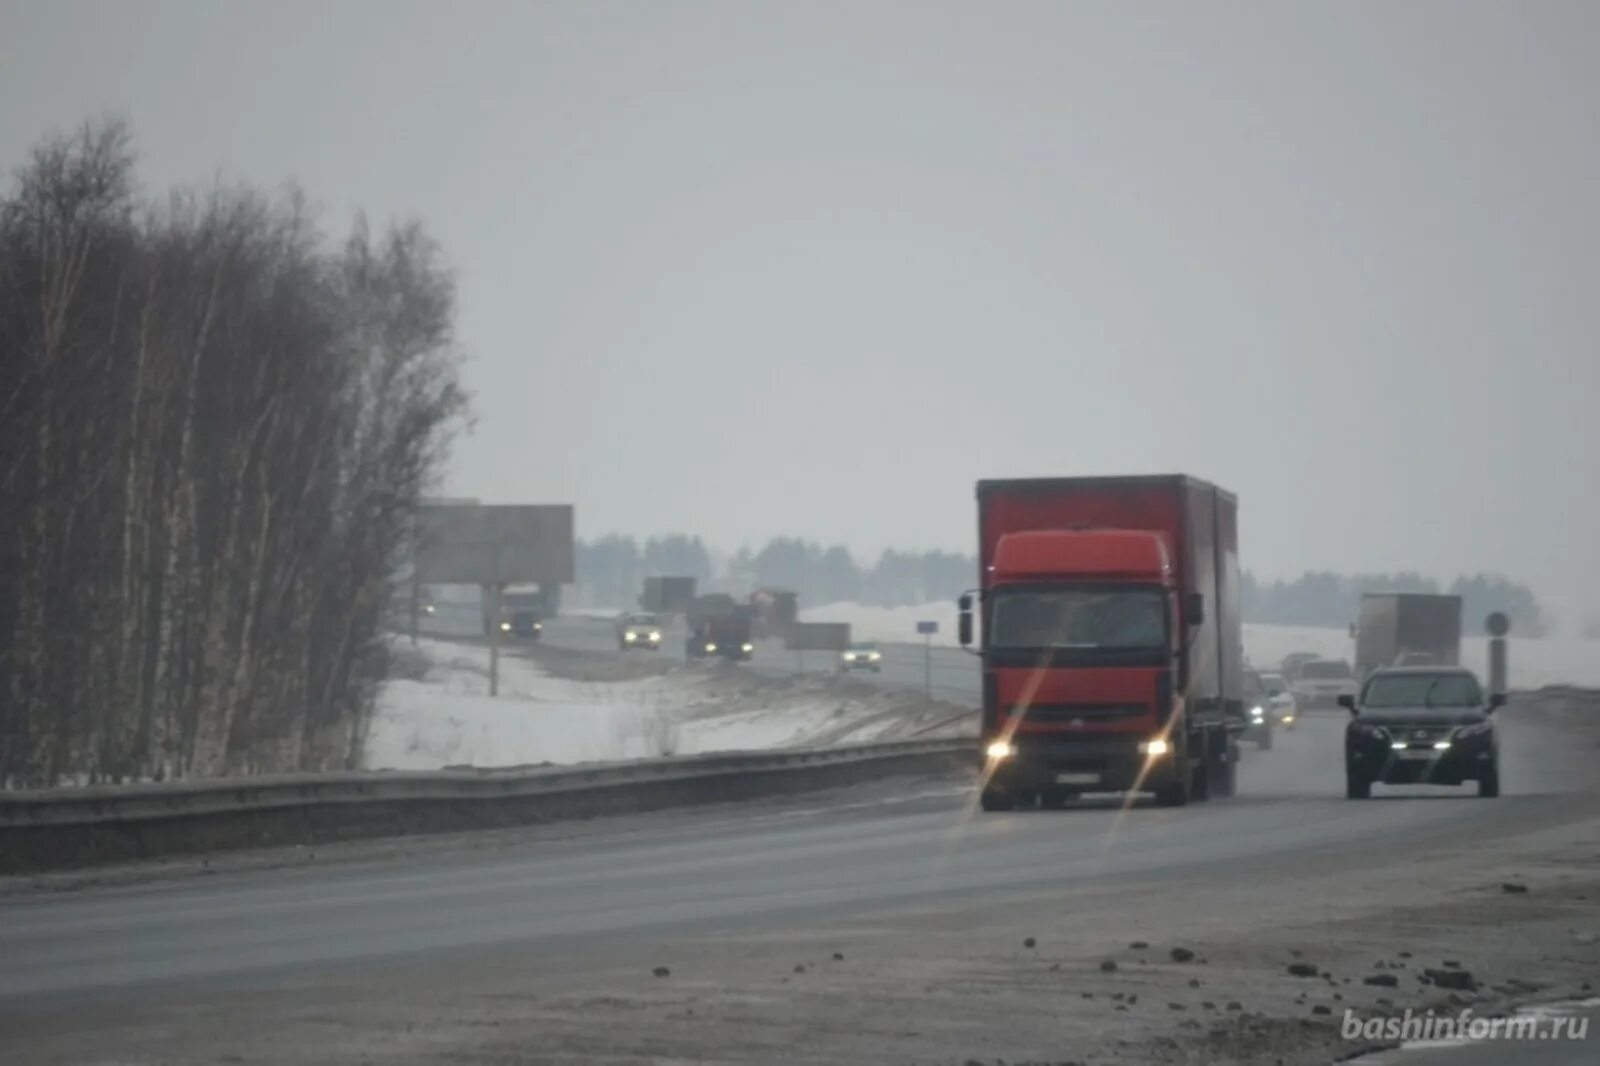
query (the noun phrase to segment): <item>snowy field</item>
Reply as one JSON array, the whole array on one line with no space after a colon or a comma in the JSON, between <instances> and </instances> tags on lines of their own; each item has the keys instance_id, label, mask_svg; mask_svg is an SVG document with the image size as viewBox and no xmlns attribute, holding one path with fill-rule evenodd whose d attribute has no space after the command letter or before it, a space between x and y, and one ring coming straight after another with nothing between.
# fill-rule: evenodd
<instances>
[{"instance_id":1,"label":"snowy field","mask_svg":"<svg viewBox=\"0 0 1600 1066\"><path fill-rule=\"evenodd\" d=\"M1521 640L1512 635L1509 652L1511 683L1515 688L1535 688L1551 684L1600 686L1600 642L1571 638ZM923 639L916 634L917 621L930 620L940 624L935 644L956 644L956 604L952 602L883 609L852 603L836 603L803 611L803 620L813 622L849 622L854 639L918 643ZM1294 651L1312 652L1328 658L1353 659L1353 642L1345 629L1248 625L1244 626L1245 655L1259 667L1268 670ZM1487 670L1487 636L1468 637L1463 640L1463 664L1484 676Z\"/></svg>"},{"instance_id":2,"label":"snowy field","mask_svg":"<svg viewBox=\"0 0 1600 1066\"><path fill-rule=\"evenodd\" d=\"M661 756L869 742L897 738L949 719L963 709L925 703L919 694L885 690L821 675L774 679L715 665L674 666L657 675L629 680L579 681L553 676L531 660L509 656L501 658L499 698L488 697L487 649L426 639L417 648L426 671L420 679L389 681L381 691L364 758L366 768L421 770L457 766L497 767L635 759ZM925 735L951 735L973 727L959 722ZM396 649L407 655L410 649L399 641Z\"/></svg>"}]
</instances>

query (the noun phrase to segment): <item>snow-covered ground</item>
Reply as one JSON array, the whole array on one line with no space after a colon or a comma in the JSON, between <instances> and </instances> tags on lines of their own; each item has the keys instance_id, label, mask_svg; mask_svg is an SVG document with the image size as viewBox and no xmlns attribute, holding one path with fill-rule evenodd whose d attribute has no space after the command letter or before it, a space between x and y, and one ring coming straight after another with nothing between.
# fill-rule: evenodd
<instances>
[{"instance_id":1,"label":"snow-covered ground","mask_svg":"<svg viewBox=\"0 0 1600 1066\"><path fill-rule=\"evenodd\" d=\"M1600 642L1573 638L1525 639L1510 638L1509 660L1511 683L1516 688L1534 688L1549 684L1600 686ZM803 611L805 622L850 622L854 639L890 642L921 642L915 627L918 621L937 621L940 631L933 639L936 644L955 645L957 608L952 601L907 607L887 608L840 602ZM1346 629L1257 625L1244 626L1245 654L1260 668L1271 668L1291 652L1308 651L1327 658L1353 658L1353 643ZM1487 673L1487 636L1468 637L1463 642L1463 664L1481 674Z\"/></svg>"},{"instance_id":2,"label":"snow-covered ground","mask_svg":"<svg viewBox=\"0 0 1600 1066\"><path fill-rule=\"evenodd\" d=\"M918 694L882 690L825 676L766 679L738 669L679 665L649 677L600 681L577 681L551 675L532 660L509 656L501 658L499 697L488 697L487 649L426 639L417 648L426 668L421 679L388 681L380 695L363 760L367 768L421 770L457 766L500 767L548 763L559 764L803 746L857 743L899 737L949 718L962 709L926 704ZM971 728L958 721L934 736Z\"/></svg>"}]
</instances>

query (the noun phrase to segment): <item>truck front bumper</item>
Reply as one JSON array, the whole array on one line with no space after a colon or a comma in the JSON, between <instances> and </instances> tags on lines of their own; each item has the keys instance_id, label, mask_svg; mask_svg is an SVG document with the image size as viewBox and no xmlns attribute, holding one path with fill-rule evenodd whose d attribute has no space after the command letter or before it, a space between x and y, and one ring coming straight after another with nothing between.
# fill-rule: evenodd
<instances>
[{"instance_id":1,"label":"truck front bumper","mask_svg":"<svg viewBox=\"0 0 1600 1066\"><path fill-rule=\"evenodd\" d=\"M1147 755L1139 749L1143 736L1048 738L1018 736L1010 738L1013 753L1002 758L985 755L986 788L1005 793L1024 794L1054 790L1084 792L1152 791L1179 779L1179 754L1175 747L1162 755Z\"/></svg>"}]
</instances>

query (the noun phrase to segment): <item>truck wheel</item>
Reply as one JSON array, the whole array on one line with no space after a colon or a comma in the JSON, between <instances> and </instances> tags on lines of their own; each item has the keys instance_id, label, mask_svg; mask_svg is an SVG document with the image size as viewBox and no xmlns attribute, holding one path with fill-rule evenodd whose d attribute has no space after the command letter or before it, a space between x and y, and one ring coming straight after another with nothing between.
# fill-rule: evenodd
<instances>
[{"instance_id":1,"label":"truck wheel","mask_svg":"<svg viewBox=\"0 0 1600 1066\"><path fill-rule=\"evenodd\" d=\"M1483 798L1497 798L1500 794L1500 784L1497 763L1484 773L1478 780L1478 797Z\"/></svg>"},{"instance_id":2,"label":"truck wheel","mask_svg":"<svg viewBox=\"0 0 1600 1066\"><path fill-rule=\"evenodd\" d=\"M1371 782L1352 773L1347 772L1347 798L1361 800L1370 798L1371 790Z\"/></svg>"},{"instance_id":3,"label":"truck wheel","mask_svg":"<svg viewBox=\"0 0 1600 1066\"><path fill-rule=\"evenodd\" d=\"M1155 790L1155 798L1158 805L1168 807L1186 806L1191 797L1191 785L1190 776L1186 774L1183 778L1177 781L1162 785Z\"/></svg>"},{"instance_id":4,"label":"truck wheel","mask_svg":"<svg viewBox=\"0 0 1600 1066\"><path fill-rule=\"evenodd\" d=\"M980 792L980 807L986 812L996 812L1013 810L1015 804L1014 799L1008 794L993 789L985 788Z\"/></svg>"}]
</instances>

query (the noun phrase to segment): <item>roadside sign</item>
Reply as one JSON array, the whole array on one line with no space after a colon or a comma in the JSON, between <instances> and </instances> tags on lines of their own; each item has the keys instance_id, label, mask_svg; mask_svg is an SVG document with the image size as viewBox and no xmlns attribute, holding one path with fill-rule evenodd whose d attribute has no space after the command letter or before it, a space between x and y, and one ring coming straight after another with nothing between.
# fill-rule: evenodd
<instances>
[{"instance_id":1,"label":"roadside sign","mask_svg":"<svg viewBox=\"0 0 1600 1066\"><path fill-rule=\"evenodd\" d=\"M919 635L932 635L937 634L939 630L937 621L918 621L916 631Z\"/></svg>"}]
</instances>

